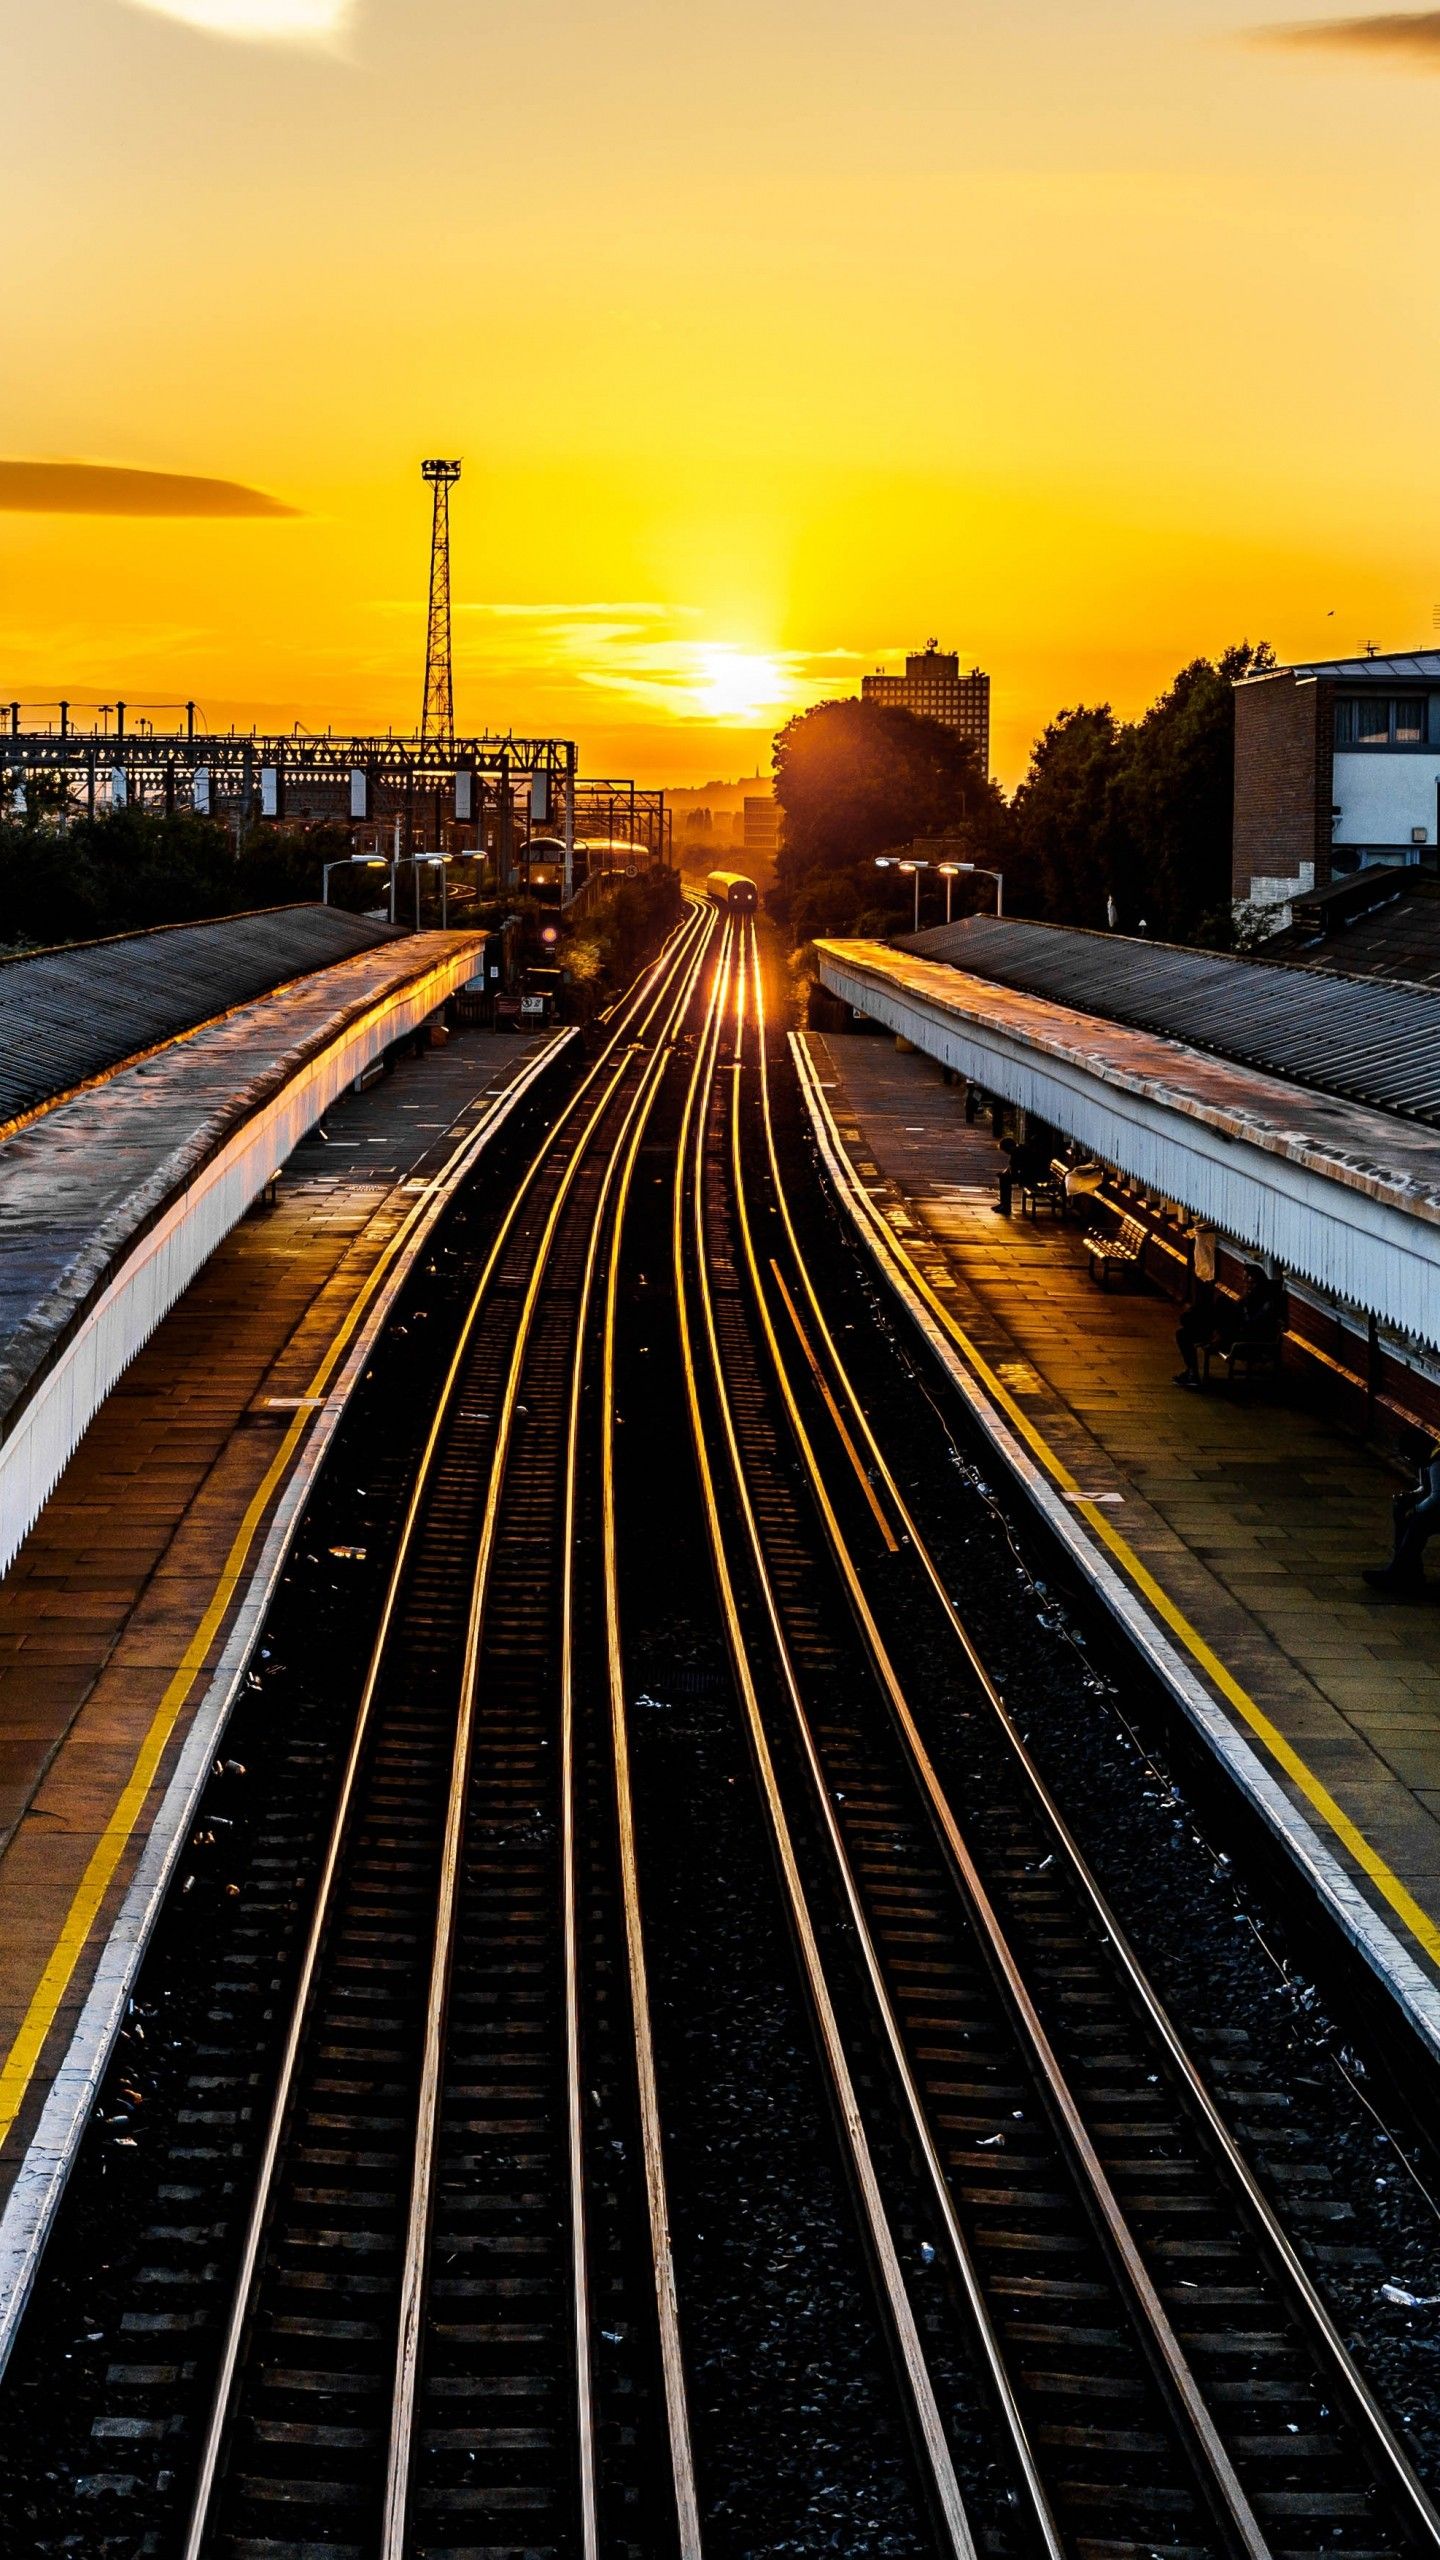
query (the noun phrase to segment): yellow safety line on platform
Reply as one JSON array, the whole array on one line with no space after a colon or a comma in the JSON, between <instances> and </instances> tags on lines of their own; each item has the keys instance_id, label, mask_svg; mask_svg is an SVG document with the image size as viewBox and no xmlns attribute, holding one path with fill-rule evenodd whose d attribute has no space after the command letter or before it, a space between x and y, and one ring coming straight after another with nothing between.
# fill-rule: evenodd
<instances>
[{"instance_id":1,"label":"yellow safety line on platform","mask_svg":"<svg viewBox=\"0 0 1440 2560\"><path fill-rule=\"evenodd\" d=\"M1077 1481L927 1281L898 1236L863 1188L825 1097L805 1043L798 1042L811 1093L852 1176L855 1191L892 1255L902 1264L919 1295L983 1387L1129 1579L1290 1778L1432 1960L1440 1964L1440 1930L1279 1728L1243 1687L1101 1509L1083 1495Z\"/></svg>"},{"instance_id":2,"label":"yellow safety line on platform","mask_svg":"<svg viewBox=\"0 0 1440 2560\"><path fill-rule=\"evenodd\" d=\"M158 1705L127 1782L92 1853L45 1968L0 2073L0 2149L10 2136L60 2007L151 1789L167 1744L241 1581L257 1531L290 1465L300 1438L316 1417L311 1409L297 1413L246 1509L207 1607ZM343 1353L390 1265L427 1206L490 1119L491 1114L472 1125L382 1249L304 1392L307 1399L322 1398Z\"/></svg>"}]
</instances>

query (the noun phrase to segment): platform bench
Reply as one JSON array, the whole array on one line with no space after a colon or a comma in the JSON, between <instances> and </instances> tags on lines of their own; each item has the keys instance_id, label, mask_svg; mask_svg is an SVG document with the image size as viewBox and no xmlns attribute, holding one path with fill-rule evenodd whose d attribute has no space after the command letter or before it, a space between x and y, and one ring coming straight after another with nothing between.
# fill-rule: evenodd
<instances>
[{"instance_id":1,"label":"platform bench","mask_svg":"<svg viewBox=\"0 0 1440 2560\"><path fill-rule=\"evenodd\" d=\"M1063 1216L1067 1207L1064 1183L1065 1166L1053 1161L1043 1173L1037 1174L1018 1184L1023 1210L1028 1206L1028 1211L1033 1219L1043 1207L1054 1214Z\"/></svg>"},{"instance_id":2,"label":"platform bench","mask_svg":"<svg viewBox=\"0 0 1440 2560\"><path fill-rule=\"evenodd\" d=\"M1106 1235L1087 1234L1082 1241L1089 1260L1091 1276L1103 1287L1108 1287L1114 1270L1133 1271L1140 1267L1148 1232L1139 1220L1126 1215L1115 1232Z\"/></svg>"},{"instance_id":3,"label":"platform bench","mask_svg":"<svg viewBox=\"0 0 1440 2560\"><path fill-rule=\"evenodd\" d=\"M1225 1360L1229 1382L1234 1383L1242 1376L1252 1379L1261 1375L1277 1375L1282 1363L1283 1332L1278 1329L1274 1333L1240 1340L1228 1348L1218 1345L1206 1346L1202 1351L1202 1375L1208 1383L1212 1360Z\"/></svg>"}]
</instances>

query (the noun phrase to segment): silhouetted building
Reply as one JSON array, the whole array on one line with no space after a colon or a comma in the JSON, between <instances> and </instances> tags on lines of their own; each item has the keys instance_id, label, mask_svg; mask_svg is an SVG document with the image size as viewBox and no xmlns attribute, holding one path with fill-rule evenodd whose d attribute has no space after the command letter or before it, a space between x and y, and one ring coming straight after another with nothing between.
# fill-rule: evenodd
<instances>
[{"instance_id":1,"label":"silhouetted building","mask_svg":"<svg viewBox=\"0 0 1440 2560\"><path fill-rule=\"evenodd\" d=\"M747 796L743 804L743 840L746 852L757 857L773 859L778 849L780 828L780 809L773 797Z\"/></svg>"},{"instance_id":2,"label":"silhouetted building","mask_svg":"<svg viewBox=\"0 0 1440 2560\"><path fill-rule=\"evenodd\" d=\"M879 672L862 678L862 699L905 709L946 726L975 746L983 772L989 772L990 682L988 675L977 668L962 676L957 654L940 651L933 638L922 653L907 655L904 677Z\"/></svg>"}]
</instances>

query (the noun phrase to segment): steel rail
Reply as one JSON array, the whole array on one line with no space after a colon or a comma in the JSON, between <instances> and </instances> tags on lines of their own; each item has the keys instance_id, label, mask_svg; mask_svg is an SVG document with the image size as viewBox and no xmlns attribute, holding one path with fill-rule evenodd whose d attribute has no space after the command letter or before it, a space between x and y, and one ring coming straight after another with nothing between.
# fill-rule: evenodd
<instances>
[{"instance_id":1,"label":"steel rail","mask_svg":"<svg viewBox=\"0 0 1440 2560\"><path fill-rule=\"evenodd\" d=\"M728 923L705 1033L682 1120L673 1189L672 1260L686 1394L714 1571L734 1674L739 1689L800 1958L890 2329L909 2393L936 2509L955 2560L976 2560L977 2547L958 2482L863 2121L767 1737L745 1639L705 1433L690 1312L685 1247L686 1176L688 1171L701 1323L736 1497L772 1620L778 1630L778 1620L744 1471L720 1352L704 1237L703 1151L734 954L735 927ZM743 1039L743 982L736 980L736 1049Z\"/></svg>"},{"instance_id":2,"label":"steel rail","mask_svg":"<svg viewBox=\"0 0 1440 2560\"><path fill-rule=\"evenodd\" d=\"M533 1324L556 1237L581 1165L632 1064L625 1053L564 1167L535 1250L509 1359L471 1588L435 1919L397 2339L390 2441L381 2517L380 2560L403 2560L426 2282L436 2133L442 2084L446 2015L465 1827L483 1631L511 1438ZM665 1063L665 1043L688 1003L706 948L702 929L672 972L669 988L677 986L664 1029L608 1146L605 1188L647 1087ZM589 2499L594 2510L593 2430L588 2367L576 2381L586 2408L582 2428L591 2464ZM575 2261L572 2236L577 2289L584 2290L584 2268Z\"/></svg>"},{"instance_id":3,"label":"steel rail","mask_svg":"<svg viewBox=\"0 0 1440 2560\"><path fill-rule=\"evenodd\" d=\"M513 1194L475 1286L437 1400L402 1525L362 1689L317 1888L241 2250L183 2547L183 2560L201 2560L270 2205L316 1978L381 1674L420 1515L465 1355L502 1255L526 1199L555 1144L643 1006L653 984L667 980L698 939L698 919L693 915L674 935L628 997L622 1019L557 1119L547 1127ZM657 996L642 1015L642 1029L653 1017Z\"/></svg>"},{"instance_id":4,"label":"steel rail","mask_svg":"<svg viewBox=\"0 0 1440 2560\"><path fill-rule=\"evenodd\" d=\"M686 2391L639 1888L620 1611L615 1490L615 1346L621 1245L634 1170L649 1114L649 1104L629 1141L616 1202L606 1289L602 1365L602 1513L608 1693L626 1940L655 2289L681 2560L699 2560L703 2548ZM692 1070L692 1086L704 1045L701 1040Z\"/></svg>"},{"instance_id":5,"label":"steel rail","mask_svg":"<svg viewBox=\"0 0 1440 2560\"><path fill-rule=\"evenodd\" d=\"M763 1112L772 1182L792 1255L835 1380L869 1453L870 1461L951 1631L1085 1903L1124 1973L1129 1988L1160 2044L1209 2147L1240 2191L1245 2211L1285 2282L1333 2382L1344 2393L1352 2420L1365 2438L1379 2476L1401 2502L1404 2522L1426 2550L1440 2554L1440 2516L1349 2351L1307 2270L1224 2118L1067 1823L958 1609L938 1565L885 1456L825 1318L794 1229L774 1136L767 1079L762 1079ZM819 1091L805 1044L792 1035L792 1053L802 1086ZM888 1246L894 1241L877 1215L872 1223Z\"/></svg>"},{"instance_id":6,"label":"steel rail","mask_svg":"<svg viewBox=\"0 0 1440 2560\"><path fill-rule=\"evenodd\" d=\"M1015 1954L937 1776L864 1591L803 1418L770 1312L746 1206L737 1094L732 1123L732 1165L742 1245L771 1362L811 1490L865 1646L963 1893L999 1974L1015 2022L1037 2069L1054 2122L1082 2186L1111 2260L1131 2304L1212 2509L1244 2560L1270 2560L1270 2546L1236 2473L1098 2153ZM798 1689L791 1688L803 1745L858 1927L864 1931L870 1966L878 1982L879 1968L828 1799L828 1791Z\"/></svg>"},{"instance_id":7,"label":"steel rail","mask_svg":"<svg viewBox=\"0 0 1440 2560\"><path fill-rule=\"evenodd\" d=\"M981 2349L983 2363L1005 2425L1043 2548L1052 2560L1064 2560L1065 2548L969 2244L960 2225L946 2174L912 2066L806 1712L790 1648L752 1514L746 1514L751 1524L752 1556L765 1597L767 1613L800 1748L884 2036L903 2094L911 2131L925 2166L931 2194ZM743 1252L757 1297L769 1349L807 1469L813 1464L813 1452L790 1396L769 1311L759 1293L759 1267L743 1189L738 1091L731 1117L731 1163ZM755 969L757 1036L763 1055L764 1017L758 965ZM874 1495L851 1448L850 1454L873 1505Z\"/></svg>"},{"instance_id":8,"label":"steel rail","mask_svg":"<svg viewBox=\"0 0 1440 2560\"><path fill-rule=\"evenodd\" d=\"M615 1282L631 1175L672 1052L669 1044L658 1047L605 1169L588 1242L577 1311L569 1400L564 1505L561 1653L561 1757L563 1918L566 1990L567 2128L574 2285L574 2326L581 2446L581 2537L584 2560L597 2560L600 2549L587 2254L579 1971L578 1844L575 1811L575 1577L579 1515L579 1449L588 1323L610 1191L620 1168L611 1233L611 1260L605 1299L602 1466L608 1625L613 1619L614 1555L611 1461ZM694 2482L682 2369L677 2398L671 2398L667 2321L674 2325L675 2309L661 2168L661 2206L666 2245L663 2265L657 2248L655 2268L683 2560L699 2560L698 2517L687 2534L686 2520L695 2516ZM649 2036L648 1999L632 1859L621 1859L643 2121L659 2120ZM680 1002L688 1002L715 927L711 918L700 937ZM622 1792L622 1833L630 1802L616 1765L617 1792ZM672 1042L679 1011L672 1014L667 1041Z\"/></svg>"}]
</instances>

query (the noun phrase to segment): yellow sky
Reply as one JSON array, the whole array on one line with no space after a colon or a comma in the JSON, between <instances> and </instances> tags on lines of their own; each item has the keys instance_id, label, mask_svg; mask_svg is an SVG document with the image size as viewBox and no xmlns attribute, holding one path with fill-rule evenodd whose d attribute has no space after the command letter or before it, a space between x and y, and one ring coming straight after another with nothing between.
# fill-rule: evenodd
<instances>
[{"instance_id":1,"label":"yellow sky","mask_svg":"<svg viewBox=\"0 0 1440 2560\"><path fill-rule=\"evenodd\" d=\"M1062 702L1105 695L1133 711L1186 655L1264 634L1287 655L1430 641L1440 586L1432 425L1440 376L1432 254L1440 52L1366 28L1324 44L1261 42L1244 0L912 0L902 13L851 0L742 0L710 12L653 0L147 0L0 0L7 101L0 207L8 270L0 332L0 457L230 480L295 510L271 516L45 512L44 481L0 481L0 699L122 693L136 703L196 694L211 719L409 726L418 711L428 499L417 466L427 451L464 456L454 512L457 716L464 723L576 734L587 767L679 782L754 768L777 718L935 634L992 673L997 770L1013 781L1035 730Z\"/></svg>"}]
</instances>

